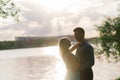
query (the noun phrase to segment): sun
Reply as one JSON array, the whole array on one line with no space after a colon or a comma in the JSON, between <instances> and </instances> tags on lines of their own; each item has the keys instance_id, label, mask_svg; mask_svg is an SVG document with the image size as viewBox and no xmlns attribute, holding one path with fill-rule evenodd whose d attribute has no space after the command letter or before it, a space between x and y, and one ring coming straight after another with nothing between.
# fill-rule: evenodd
<instances>
[{"instance_id":1,"label":"sun","mask_svg":"<svg viewBox=\"0 0 120 80\"><path fill-rule=\"evenodd\" d=\"M61 10L65 9L66 8L73 3L74 0L41 0L39 1L41 5L43 5L46 9L54 11Z\"/></svg>"}]
</instances>

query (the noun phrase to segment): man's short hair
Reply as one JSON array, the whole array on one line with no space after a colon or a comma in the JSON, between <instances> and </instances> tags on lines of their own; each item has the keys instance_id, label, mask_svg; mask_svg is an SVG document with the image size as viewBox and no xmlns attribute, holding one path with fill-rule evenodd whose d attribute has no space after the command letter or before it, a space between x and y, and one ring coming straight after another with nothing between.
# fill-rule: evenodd
<instances>
[{"instance_id":1,"label":"man's short hair","mask_svg":"<svg viewBox=\"0 0 120 80\"><path fill-rule=\"evenodd\" d=\"M73 31L75 32L78 31L83 33L84 35L85 33L84 29L80 27L76 27Z\"/></svg>"}]
</instances>

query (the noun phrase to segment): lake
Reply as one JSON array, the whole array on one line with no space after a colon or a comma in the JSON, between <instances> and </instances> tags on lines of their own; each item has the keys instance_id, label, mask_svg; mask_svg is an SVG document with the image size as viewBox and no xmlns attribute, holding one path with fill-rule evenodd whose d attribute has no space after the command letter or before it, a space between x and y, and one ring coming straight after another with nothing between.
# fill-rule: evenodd
<instances>
[{"instance_id":1,"label":"lake","mask_svg":"<svg viewBox=\"0 0 120 80\"><path fill-rule=\"evenodd\" d=\"M52 46L50 47L32 48L19 49L9 50L1 50L0 53L0 80L63 80L66 72L66 69L64 64L60 56L59 55L59 51L57 46ZM105 61L100 61L97 59L95 59L95 65L93 66L94 76L94 80L114 80L119 77L120 77L120 64L118 63L108 63L108 62L104 60Z\"/></svg>"}]
</instances>

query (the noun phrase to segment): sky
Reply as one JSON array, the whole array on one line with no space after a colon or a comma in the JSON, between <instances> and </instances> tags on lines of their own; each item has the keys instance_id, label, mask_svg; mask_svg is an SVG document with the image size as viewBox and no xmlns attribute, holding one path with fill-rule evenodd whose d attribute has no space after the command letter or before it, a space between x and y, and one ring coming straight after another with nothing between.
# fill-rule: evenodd
<instances>
[{"instance_id":1,"label":"sky","mask_svg":"<svg viewBox=\"0 0 120 80\"><path fill-rule=\"evenodd\" d=\"M118 15L118 9L117 11L118 5L118 1L116 0L14 0L17 6L21 8L20 17L19 16L20 22L15 22L10 19L7 20L7 21L0 18L0 41L5 40L13 40L16 38L14 37L25 36L49 36L68 35L73 35L73 30L75 27L79 27L79 26L85 29L86 35L85 37L87 38L99 36L99 33L96 29L95 25L100 25L105 18L108 17L114 17Z\"/></svg>"}]
</instances>

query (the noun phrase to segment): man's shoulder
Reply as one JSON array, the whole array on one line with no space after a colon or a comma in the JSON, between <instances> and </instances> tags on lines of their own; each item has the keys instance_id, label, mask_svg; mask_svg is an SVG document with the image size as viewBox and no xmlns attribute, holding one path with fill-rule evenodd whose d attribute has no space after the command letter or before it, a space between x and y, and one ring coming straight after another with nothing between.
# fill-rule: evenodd
<instances>
[{"instance_id":1,"label":"man's shoulder","mask_svg":"<svg viewBox=\"0 0 120 80\"><path fill-rule=\"evenodd\" d=\"M93 47L90 43L86 41L84 44L85 47L88 48L93 48Z\"/></svg>"}]
</instances>

